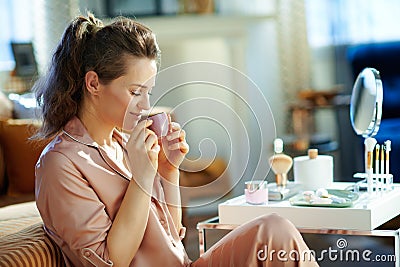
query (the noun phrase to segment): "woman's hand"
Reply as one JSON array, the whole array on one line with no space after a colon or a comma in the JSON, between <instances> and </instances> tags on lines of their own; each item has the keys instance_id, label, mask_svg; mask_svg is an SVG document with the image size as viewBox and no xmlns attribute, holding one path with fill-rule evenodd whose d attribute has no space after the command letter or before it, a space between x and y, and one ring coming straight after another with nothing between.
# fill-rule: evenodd
<instances>
[{"instance_id":1,"label":"woman's hand","mask_svg":"<svg viewBox=\"0 0 400 267\"><path fill-rule=\"evenodd\" d=\"M158 143L157 136L150 130L146 128L152 124L152 120L143 120L135 127L127 143L126 148L128 152L130 166L133 177L139 185L152 186L154 178L156 175L158 167L158 161L160 149L160 145Z\"/></svg>"},{"instance_id":2,"label":"woman's hand","mask_svg":"<svg viewBox=\"0 0 400 267\"><path fill-rule=\"evenodd\" d=\"M185 136L186 136L185 132L177 122L171 122L170 130L167 136L161 138L161 150L158 159L158 169L161 176L165 178L169 178L169 173L174 172L178 169L188 151L189 151L189 146L186 141Z\"/></svg>"}]
</instances>

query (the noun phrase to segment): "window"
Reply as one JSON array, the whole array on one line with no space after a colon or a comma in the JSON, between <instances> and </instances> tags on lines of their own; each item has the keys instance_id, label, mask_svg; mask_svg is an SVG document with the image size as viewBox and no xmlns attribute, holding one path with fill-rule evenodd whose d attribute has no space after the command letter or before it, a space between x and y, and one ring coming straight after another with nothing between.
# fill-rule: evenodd
<instances>
[{"instance_id":1,"label":"window","mask_svg":"<svg viewBox=\"0 0 400 267\"><path fill-rule=\"evenodd\" d=\"M0 71L5 70L10 70L14 68L14 60L11 46L11 42L28 42L32 41L33 32L32 23L32 15L31 8L33 0L0 0L0 24L2 28L0 32Z\"/></svg>"},{"instance_id":2,"label":"window","mask_svg":"<svg viewBox=\"0 0 400 267\"><path fill-rule=\"evenodd\" d=\"M400 1L396 0L309 0L305 0L307 17L308 38L311 46L315 47L358 43L378 41L400 40L400 31L397 29L400 24Z\"/></svg>"}]
</instances>

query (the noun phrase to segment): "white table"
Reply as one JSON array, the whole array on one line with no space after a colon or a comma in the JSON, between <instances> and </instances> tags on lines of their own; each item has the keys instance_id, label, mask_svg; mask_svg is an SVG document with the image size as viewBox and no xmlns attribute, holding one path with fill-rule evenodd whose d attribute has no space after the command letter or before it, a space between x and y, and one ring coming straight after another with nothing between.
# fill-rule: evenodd
<instances>
[{"instance_id":1,"label":"white table","mask_svg":"<svg viewBox=\"0 0 400 267\"><path fill-rule=\"evenodd\" d=\"M314 207L292 206L288 200L284 201L270 201L265 205L253 205L246 203L244 195L242 195L219 204L219 222L223 224L242 224L254 218L264 214L276 213L292 222L297 228L324 229L357 230L372 230L390 220L400 214L400 185L395 185L395 189L391 191L383 193L377 192L369 196L368 193L360 193L360 197L351 207L341 208ZM349 186L349 183L334 183L334 189L343 189Z\"/></svg>"},{"instance_id":2,"label":"white table","mask_svg":"<svg viewBox=\"0 0 400 267\"><path fill-rule=\"evenodd\" d=\"M381 225L396 217L400 214L400 185L395 185L395 190L385 194L368 197L367 193L362 193L358 201L356 201L352 207L342 208L333 208L311 207L291 206L288 201L280 201L274 202L270 201L268 205L250 205L245 203L244 196L237 197L224 202L219 205L219 217L212 218L208 220L198 223L200 256L213 244L208 244L210 239L215 239L215 232L223 230L223 235L240 225L260 215L274 212L292 221L307 241L306 237L322 235L327 238L321 238L329 241L332 246L336 246L336 241L342 238L349 241L350 245L359 244L357 247L361 250L363 245L379 254L383 244L387 258L391 257L390 262L380 263L374 262L367 264L364 262L332 262L324 260L320 266L400 266L400 225L392 229L376 229ZM335 188L339 189L349 186L349 183L335 183ZM207 238L208 233L213 233L214 238ZM315 239L321 239L320 236Z\"/></svg>"}]
</instances>

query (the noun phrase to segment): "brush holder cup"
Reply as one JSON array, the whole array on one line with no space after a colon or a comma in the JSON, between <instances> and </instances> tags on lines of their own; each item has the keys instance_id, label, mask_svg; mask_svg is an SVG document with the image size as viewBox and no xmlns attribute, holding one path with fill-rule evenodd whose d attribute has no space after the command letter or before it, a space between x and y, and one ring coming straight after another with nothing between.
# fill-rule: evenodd
<instances>
[{"instance_id":1,"label":"brush holder cup","mask_svg":"<svg viewBox=\"0 0 400 267\"><path fill-rule=\"evenodd\" d=\"M258 205L263 204L268 204L268 183L267 181L259 180L255 180L253 181L249 181L245 182L245 191L244 189L245 195L246 203Z\"/></svg>"},{"instance_id":2,"label":"brush holder cup","mask_svg":"<svg viewBox=\"0 0 400 267\"><path fill-rule=\"evenodd\" d=\"M372 176L372 191L375 192L386 192L390 191L394 189L393 179L393 175L391 174L380 174L374 173L370 176ZM357 179L361 179L361 181L360 181L355 184L354 191L359 192L367 191L367 187L368 183L367 182L368 174L366 173L356 173L352 176Z\"/></svg>"}]
</instances>

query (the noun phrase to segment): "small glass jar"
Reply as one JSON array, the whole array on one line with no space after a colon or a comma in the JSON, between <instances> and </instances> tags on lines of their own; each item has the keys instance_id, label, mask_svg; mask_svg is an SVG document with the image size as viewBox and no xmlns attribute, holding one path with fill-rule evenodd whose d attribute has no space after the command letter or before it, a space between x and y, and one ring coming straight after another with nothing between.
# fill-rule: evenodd
<instances>
[{"instance_id":1,"label":"small glass jar","mask_svg":"<svg viewBox=\"0 0 400 267\"><path fill-rule=\"evenodd\" d=\"M252 180L254 181L249 181L245 182L245 191L244 189L245 195L246 203L258 205L263 204L268 204L268 182L263 180Z\"/></svg>"}]
</instances>

